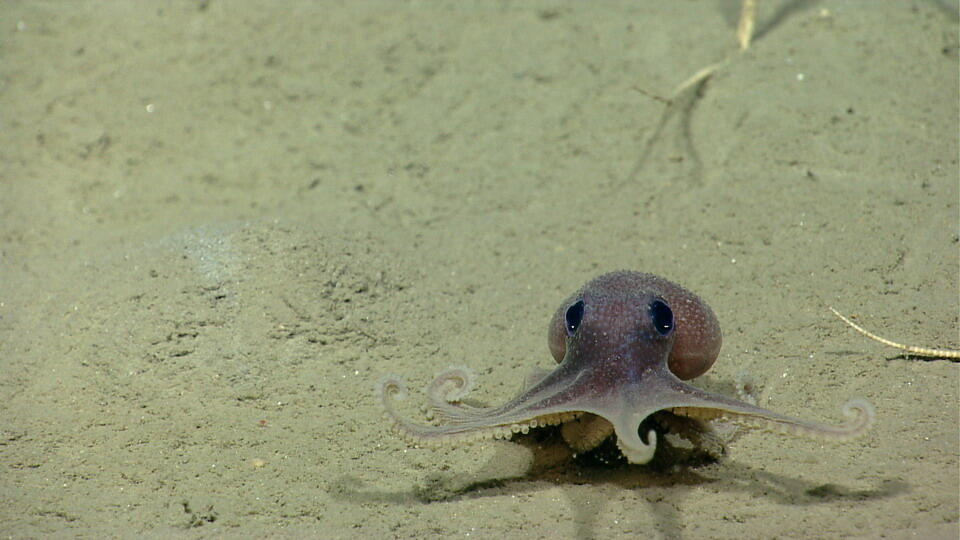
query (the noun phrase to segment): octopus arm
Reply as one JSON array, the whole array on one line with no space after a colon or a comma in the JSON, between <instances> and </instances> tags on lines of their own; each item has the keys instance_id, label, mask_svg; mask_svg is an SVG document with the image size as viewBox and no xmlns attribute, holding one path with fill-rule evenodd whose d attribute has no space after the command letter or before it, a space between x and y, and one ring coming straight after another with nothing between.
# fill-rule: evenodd
<instances>
[{"instance_id":1,"label":"octopus arm","mask_svg":"<svg viewBox=\"0 0 960 540\"><path fill-rule=\"evenodd\" d=\"M532 407L523 407L504 411L506 407L488 408L460 407L452 405L441 411L448 414L468 412L469 414L457 416L458 422L439 426L432 426L416 423L400 415L394 405L395 398L402 398L405 393L404 384L397 376L389 376L381 382L379 394L388 417L393 423L395 428L404 439L411 443L423 446L442 446L447 444L490 439L506 439L517 433L527 433L531 428L560 424L580 416L582 412L565 410L546 410L531 412ZM434 399L434 410L438 404Z\"/></svg>"},{"instance_id":2,"label":"octopus arm","mask_svg":"<svg viewBox=\"0 0 960 540\"><path fill-rule=\"evenodd\" d=\"M739 405L676 407L671 409L675 413L703 420L727 419L736 424L772 432L815 439L836 441L852 439L866 433L875 421L876 413L872 404L861 398L850 399L841 410L848 421L834 425L795 418L744 403Z\"/></svg>"}]
</instances>

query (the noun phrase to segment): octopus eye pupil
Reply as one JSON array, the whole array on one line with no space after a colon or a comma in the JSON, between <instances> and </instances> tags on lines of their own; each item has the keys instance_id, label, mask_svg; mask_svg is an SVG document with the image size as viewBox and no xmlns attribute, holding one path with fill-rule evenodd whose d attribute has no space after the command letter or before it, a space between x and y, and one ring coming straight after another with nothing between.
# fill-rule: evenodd
<instances>
[{"instance_id":1,"label":"octopus eye pupil","mask_svg":"<svg viewBox=\"0 0 960 540\"><path fill-rule=\"evenodd\" d=\"M674 321L671 308L664 302L659 300L654 300L649 307L649 312L655 328L660 335L666 336L671 332L674 326Z\"/></svg>"},{"instance_id":2,"label":"octopus eye pupil","mask_svg":"<svg viewBox=\"0 0 960 540\"><path fill-rule=\"evenodd\" d=\"M584 312L584 302L580 300L568 307L565 316L565 321L568 334L572 336L578 328L582 320Z\"/></svg>"}]
</instances>

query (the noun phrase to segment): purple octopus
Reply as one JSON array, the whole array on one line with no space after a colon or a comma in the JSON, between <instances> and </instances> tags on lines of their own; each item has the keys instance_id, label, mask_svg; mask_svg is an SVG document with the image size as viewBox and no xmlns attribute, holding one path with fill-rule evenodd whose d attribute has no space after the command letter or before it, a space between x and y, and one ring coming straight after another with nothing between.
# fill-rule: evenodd
<instances>
[{"instance_id":1,"label":"purple octopus","mask_svg":"<svg viewBox=\"0 0 960 540\"><path fill-rule=\"evenodd\" d=\"M472 385L468 370L454 367L440 374L427 389L435 426L416 424L397 413L392 399L403 392L403 384L397 376L389 376L380 383L379 395L398 432L411 444L430 446L512 436L538 427L559 425L564 440L577 452L590 451L614 435L618 449L630 463L643 464L651 461L657 446L657 432L652 427L640 432L644 420L663 411L702 422L725 420L735 424L789 434L831 440L844 440L866 433L876 417L872 405L863 399L850 400L842 409L849 421L841 425L828 425L785 416L743 401L702 390L683 382L706 373L718 356L722 340L718 321L712 310L698 296L663 278L649 274L621 270L596 277L562 303L549 325L549 348L558 365L554 370L537 370L528 376L520 394L499 407L470 406L462 401Z\"/></svg>"}]
</instances>

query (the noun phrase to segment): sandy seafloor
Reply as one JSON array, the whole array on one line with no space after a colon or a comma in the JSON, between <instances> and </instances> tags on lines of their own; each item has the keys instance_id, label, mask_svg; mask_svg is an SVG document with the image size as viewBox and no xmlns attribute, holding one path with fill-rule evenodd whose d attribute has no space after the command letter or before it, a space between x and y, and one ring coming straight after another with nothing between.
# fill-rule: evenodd
<instances>
[{"instance_id":1,"label":"sandy seafloor","mask_svg":"<svg viewBox=\"0 0 960 540\"><path fill-rule=\"evenodd\" d=\"M829 304L889 337L921 346L958 347L958 9L952 1L761 2L756 40L747 52L735 55L736 2L264 2L3 2L0 18L0 532L3 537L128 537L521 538L957 538L958 522L958 364L909 358L856 334L828 312ZM718 313L726 338L718 365L696 384L729 393L741 372L760 385L764 406L817 421L840 422L840 405L855 395L871 400L879 415L868 435L850 442L824 442L751 431L730 446L727 458L706 467L655 471L639 466L605 469L565 463L537 469L528 448L504 441L437 449L410 448L390 431L373 390L388 372L405 376L411 390L403 412L419 418L425 384L447 365L468 365L479 377L474 399L494 405L514 395L528 369L552 364L545 343L546 322L564 297L599 272L625 268L659 273L699 293ZM667 106L661 99L699 69L730 57L710 81Z\"/></svg>"}]
</instances>

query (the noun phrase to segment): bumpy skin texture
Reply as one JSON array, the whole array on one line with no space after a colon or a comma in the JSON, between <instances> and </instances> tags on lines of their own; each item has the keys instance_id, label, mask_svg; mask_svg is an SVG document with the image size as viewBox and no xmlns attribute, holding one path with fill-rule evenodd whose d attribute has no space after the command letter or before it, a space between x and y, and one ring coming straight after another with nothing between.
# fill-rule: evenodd
<instances>
[{"instance_id":1,"label":"bumpy skin texture","mask_svg":"<svg viewBox=\"0 0 960 540\"><path fill-rule=\"evenodd\" d=\"M722 336L718 320L710 307L694 294L678 285L653 274L621 271L602 276L604 283L598 283L601 279L594 280L565 300L557 310L550 323L548 335L548 345L555 360L559 363L565 358L567 334L565 323L565 314L570 305L582 297L588 287L605 292L609 295L625 297L637 291L647 291L664 299L672 309L676 327L674 342L668 358L668 366L671 372L683 381L698 377L710 369L717 358L722 344ZM609 313L613 319L628 318L629 313Z\"/></svg>"},{"instance_id":2,"label":"bumpy skin texture","mask_svg":"<svg viewBox=\"0 0 960 540\"><path fill-rule=\"evenodd\" d=\"M683 382L704 373L715 361L722 341L719 326L712 311L698 297L678 285L651 274L623 271L595 277L561 305L548 328L550 350L559 363L552 372L536 371L528 377L524 391L500 407L473 407L461 402L472 382L466 369L454 368L439 375L428 389L433 415L442 425L430 426L413 423L397 413L392 398L404 391L399 377L389 376L380 384L380 398L397 431L411 443L423 445L449 444L488 438L503 438L541 426L562 424L564 438L576 451L590 450L615 433L618 448L631 463L648 463L656 449L656 432L638 433L642 421L661 410L702 420L725 418L737 423L784 433L834 440L851 438L866 432L875 417L872 406L864 400L852 400L843 408L850 420L846 425L832 426L788 417L732 398L706 392Z\"/></svg>"}]
</instances>

